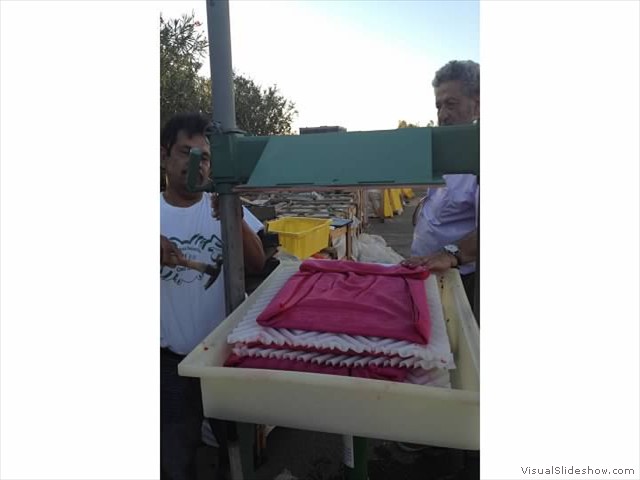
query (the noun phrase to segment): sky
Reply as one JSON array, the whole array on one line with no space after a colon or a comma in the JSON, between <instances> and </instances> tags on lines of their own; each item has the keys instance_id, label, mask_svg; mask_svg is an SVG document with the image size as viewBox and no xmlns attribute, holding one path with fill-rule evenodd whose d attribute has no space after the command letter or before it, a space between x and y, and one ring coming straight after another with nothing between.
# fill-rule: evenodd
<instances>
[{"instance_id":1,"label":"sky","mask_svg":"<svg viewBox=\"0 0 640 480\"><path fill-rule=\"evenodd\" d=\"M231 0L230 7L232 58L234 71L251 78L264 87L276 84L282 95L295 103L298 113L293 126L296 133L299 128L327 125L340 125L351 131L394 129L400 120L425 125L436 117L431 81L437 69L452 59L479 61L479 1L449 1L395 1L333 0L275 1ZM206 1L168 1L158 2L164 18L174 18L193 11L206 34ZM201 75L209 76L209 62L205 59Z\"/></svg>"}]
</instances>

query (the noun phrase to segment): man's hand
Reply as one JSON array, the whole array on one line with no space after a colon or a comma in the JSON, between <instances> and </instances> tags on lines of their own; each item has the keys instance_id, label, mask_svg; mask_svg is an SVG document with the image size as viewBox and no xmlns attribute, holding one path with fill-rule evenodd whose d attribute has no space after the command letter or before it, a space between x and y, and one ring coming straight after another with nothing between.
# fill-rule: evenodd
<instances>
[{"instance_id":1,"label":"man's hand","mask_svg":"<svg viewBox=\"0 0 640 480\"><path fill-rule=\"evenodd\" d=\"M183 255L179 248L170 241L164 236L161 235L161 266L174 267L184 260Z\"/></svg>"},{"instance_id":2,"label":"man's hand","mask_svg":"<svg viewBox=\"0 0 640 480\"><path fill-rule=\"evenodd\" d=\"M211 198L211 206L213 214L213 217L217 219L218 220L220 219L219 202L219 195L215 193L212 193Z\"/></svg>"},{"instance_id":3,"label":"man's hand","mask_svg":"<svg viewBox=\"0 0 640 480\"><path fill-rule=\"evenodd\" d=\"M454 267L460 266L457 257L443 250L442 250L433 254L420 257L411 257L400 263L404 266L411 268L415 268L419 266L423 266L434 272L442 272ZM454 243L459 247L458 256L461 264L465 265L476 261L478 253L478 244L477 229L475 229L457 242Z\"/></svg>"},{"instance_id":4,"label":"man's hand","mask_svg":"<svg viewBox=\"0 0 640 480\"><path fill-rule=\"evenodd\" d=\"M449 269L457 266L457 261L454 256L446 252L438 252L427 256L417 257L411 257L403 261L401 264L409 268L416 268L422 266L434 272L443 272Z\"/></svg>"}]
</instances>

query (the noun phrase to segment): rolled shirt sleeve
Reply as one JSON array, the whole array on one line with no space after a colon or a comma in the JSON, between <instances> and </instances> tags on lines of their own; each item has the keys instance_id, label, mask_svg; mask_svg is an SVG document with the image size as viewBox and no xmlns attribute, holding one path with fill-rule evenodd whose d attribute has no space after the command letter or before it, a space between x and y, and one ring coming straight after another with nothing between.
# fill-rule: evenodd
<instances>
[{"instance_id":1,"label":"rolled shirt sleeve","mask_svg":"<svg viewBox=\"0 0 640 480\"><path fill-rule=\"evenodd\" d=\"M412 245L412 256L423 256L435 253L448 244L455 243L477 228L479 190L476 175L464 174L466 175L444 175L445 186L431 191L424 203L417 220ZM460 266L461 275L475 271L475 263Z\"/></svg>"}]
</instances>

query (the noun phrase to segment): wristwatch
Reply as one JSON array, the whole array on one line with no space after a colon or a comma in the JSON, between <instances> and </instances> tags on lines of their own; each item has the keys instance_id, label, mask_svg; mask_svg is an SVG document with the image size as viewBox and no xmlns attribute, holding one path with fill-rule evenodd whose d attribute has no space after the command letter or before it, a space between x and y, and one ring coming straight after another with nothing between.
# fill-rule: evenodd
<instances>
[{"instance_id":1,"label":"wristwatch","mask_svg":"<svg viewBox=\"0 0 640 480\"><path fill-rule=\"evenodd\" d=\"M456 267L458 267L463 264L460 255L460 250L458 246L454 244L448 244L443 247L443 250L447 253L451 255L456 258L457 263Z\"/></svg>"}]
</instances>

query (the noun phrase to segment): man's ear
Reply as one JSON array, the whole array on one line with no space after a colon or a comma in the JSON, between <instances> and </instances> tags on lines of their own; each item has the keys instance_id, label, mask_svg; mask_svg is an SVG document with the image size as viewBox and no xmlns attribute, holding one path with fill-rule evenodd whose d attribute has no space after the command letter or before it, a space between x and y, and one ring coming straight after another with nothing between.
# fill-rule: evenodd
<instances>
[{"instance_id":1,"label":"man's ear","mask_svg":"<svg viewBox=\"0 0 640 480\"><path fill-rule=\"evenodd\" d=\"M166 168L166 165L168 157L168 152L166 148L162 146L161 145L160 152L160 164L161 168Z\"/></svg>"},{"instance_id":2,"label":"man's ear","mask_svg":"<svg viewBox=\"0 0 640 480\"><path fill-rule=\"evenodd\" d=\"M476 120L480 118L480 96L478 95L475 99L475 103L474 116Z\"/></svg>"}]
</instances>

